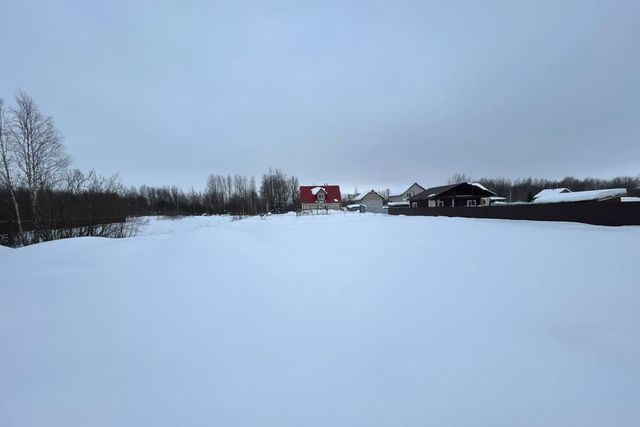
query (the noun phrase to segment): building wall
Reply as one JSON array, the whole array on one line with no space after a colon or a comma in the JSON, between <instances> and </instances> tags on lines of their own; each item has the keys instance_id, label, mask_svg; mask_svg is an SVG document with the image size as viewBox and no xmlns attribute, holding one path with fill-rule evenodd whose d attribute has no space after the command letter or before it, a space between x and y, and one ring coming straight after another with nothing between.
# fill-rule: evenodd
<instances>
[{"instance_id":1,"label":"building wall","mask_svg":"<svg viewBox=\"0 0 640 427\"><path fill-rule=\"evenodd\" d=\"M378 213L384 213L385 211L383 208L384 202L382 198L374 194L368 193L359 203L367 206L367 212Z\"/></svg>"},{"instance_id":2,"label":"building wall","mask_svg":"<svg viewBox=\"0 0 640 427\"><path fill-rule=\"evenodd\" d=\"M467 207L467 200L475 200L477 206L481 206L481 197L457 197L455 198L431 199L437 205L437 200L442 200L444 206L442 207ZM430 200L421 200L413 203L418 205L414 207L432 207L428 204ZM452 206L452 201L453 199L454 205Z\"/></svg>"},{"instance_id":3,"label":"building wall","mask_svg":"<svg viewBox=\"0 0 640 427\"><path fill-rule=\"evenodd\" d=\"M425 190L422 187L415 183L410 187L401 195L391 196L390 194L389 201L390 202L400 202L404 201L408 198L406 197L407 193L411 193L411 196L414 196L420 193Z\"/></svg>"}]
</instances>

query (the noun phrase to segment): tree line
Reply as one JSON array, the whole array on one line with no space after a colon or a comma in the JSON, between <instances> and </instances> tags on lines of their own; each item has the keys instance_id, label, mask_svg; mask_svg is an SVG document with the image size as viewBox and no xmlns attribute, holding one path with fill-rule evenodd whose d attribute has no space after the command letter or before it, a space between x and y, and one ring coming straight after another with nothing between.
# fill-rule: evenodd
<instances>
[{"instance_id":1,"label":"tree line","mask_svg":"<svg viewBox=\"0 0 640 427\"><path fill-rule=\"evenodd\" d=\"M0 245L18 246L67 237L90 236L125 237L135 233L140 224L136 218L149 215L196 215L211 214L253 215L263 212L283 212L299 208L298 178L294 176L287 176L282 170L269 168L262 176L258 186L255 178L242 175L209 175L204 191L185 191L175 186L156 187L143 185L137 188L124 186L117 175L103 177L93 171L86 172L71 168L71 158L64 147L62 134L56 127L52 118L43 113L27 93L20 91L15 98L15 105L10 109L0 97Z\"/></svg>"},{"instance_id":2,"label":"tree line","mask_svg":"<svg viewBox=\"0 0 640 427\"><path fill-rule=\"evenodd\" d=\"M216 214L251 215L264 212L284 212L300 208L298 178L272 168L265 172L258 183L255 178L242 175L211 174L208 178L203 191L185 191L175 186L156 187L143 185L137 188L124 186L117 175L103 177L92 171L86 172L71 168L71 159L63 143L63 137L51 117L44 114L29 95L20 91L15 98L15 105L9 109L0 97L0 245L18 246L66 237L89 236L125 237L134 234L140 225L138 218L148 215L193 215ZM545 188L568 188L573 191L623 187L629 190L640 187L640 177L618 177L613 179L577 178L568 177L561 180L533 179L482 178L475 180L459 172L450 178L449 183L476 181L511 201L531 201L536 193Z\"/></svg>"}]
</instances>

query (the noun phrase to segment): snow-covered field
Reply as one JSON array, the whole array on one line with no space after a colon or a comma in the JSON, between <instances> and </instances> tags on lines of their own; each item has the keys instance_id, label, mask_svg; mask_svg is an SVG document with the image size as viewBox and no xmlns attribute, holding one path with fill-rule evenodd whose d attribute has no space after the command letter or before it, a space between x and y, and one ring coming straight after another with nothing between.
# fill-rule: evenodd
<instances>
[{"instance_id":1,"label":"snow-covered field","mask_svg":"<svg viewBox=\"0 0 640 427\"><path fill-rule=\"evenodd\" d=\"M17 249L0 248L0 426L253 426L640 426L640 227L607 228L576 224L345 214L311 217L279 216L232 221L224 217L201 217L171 221L154 218L140 237L116 240L93 238L63 240Z\"/></svg>"}]
</instances>

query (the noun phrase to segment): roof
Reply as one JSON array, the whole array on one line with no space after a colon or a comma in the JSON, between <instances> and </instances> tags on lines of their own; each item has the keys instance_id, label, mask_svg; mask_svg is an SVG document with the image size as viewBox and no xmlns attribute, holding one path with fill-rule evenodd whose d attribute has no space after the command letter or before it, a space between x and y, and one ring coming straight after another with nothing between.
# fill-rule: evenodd
<instances>
[{"instance_id":1,"label":"roof","mask_svg":"<svg viewBox=\"0 0 640 427\"><path fill-rule=\"evenodd\" d=\"M624 202L640 202L640 197L621 197L621 201Z\"/></svg>"},{"instance_id":2,"label":"roof","mask_svg":"<svg viewBox=\"0 0 640 427\"><path fill-rule=\"evenodd\" d=\"M475 182L473 183L469 183L469 184L482 190L485 191L493 193L495 196L495 193L494 193L481 184L479 183Z\"/></svg>"},{"instance_id":3,"label":"roof","mask_svg":"<svg viewBox=\"0 0 640 427\"><path fill-rule=\"evenodd\" d=\"M420 193L412 198L412 200L425 200L431 198L451 189L455 187L458 184L453 184L451 185L447 185L435 187L427 188L424 192Z\"/></svg>"},{"instance_id":4,"label":"roof","mask_svg":"<svg viewBox=\"0 0 640 427\"><path fill-rule=\"evenodd\" d=\"M565 188L557 188L555 189L544 189L535 195L534 194L534 199L541 197L546 197L551 196L557 194L561 194L571 192L569 189Z\"/></svg>"},{"instance_id":5,"label":"roof","mask_svg":"<svg viewBox=\"0 0 640 427\"><path fill-rule=\"evenodd\" d=\"M318 192L323 191L326 193L326 189L325 191L322 187L315 187L311 189L311 191L312 195L316 196Z\"/></svg>"},{"instance_id":6,"label":"roof","mask_svg":"<svg viewBox=\"0 0 640 427\"><path fill-rule=\"evenodd\" d=\"M326 193L325 200L328 203L342 202L340 201L342 200L339 185L324 185L320 186L314 185L309 186L300 186L300 197L301 203L316 203L316 195L321 189Z\"/></svg>"},{"instance_id":7,"label":"roof","mask_svg":"<svg viewBox=\"0 0 640 427\"><path fill-rule=\"evenodd\" d=\"M623 196L627 193L625 188L617 188L615 189L608 189L584 191L565 193L561 193L549 195L550 196L536 198L533 203L539 204L540 203L557 203L568 202L591 201L600 201Z\"/></svg>"},{"instance_id":8,"label":"roof","mask_svg":"<svg viewBox=\"0 0 640 427\"><path fill-rule=\"evenodd\" d=\"M407 207L411 204L409 202L405 201L403 202L389 202L387 205L390 207L398 207L403 206Z\"/></svg>"},{"instance_id":9,"label":"roof","mask_svg":"<svg viewBox=\"0 0 640 427\"><path fill-rule=\"evenodd\" d=\"M353 200L354 201L360 201L367 195L372 193L382 199L385 199L380 194L373 190L369 190L371 191L361 193L357 195L356 196Z\"/></svg>"},{"instance_id":10,"label":"roof","mask_svg":"<svg viewBox=\"0 0 640 427\"><path fill-rule=\"evenodd\" d=\"M419 186L422 190L426 189L416 182L414 182L414 183L397 186L393 188L389 188L389 197L400 196L405 194L412 186L416 185Z\"/></svg>"},{"instance_id":11,"label":"roof","mask_svg":"<svg viewBox=\"0 0 640 427\"><path fill-rule=\"evenodd\" d=\"M481 197L485 197L496 196L496 194L488 189L482 185L478 183L459 183L457 184L453 184L429 188L417 195L411 198L412 201L425 200L429 199L434 198L448 191L461 186L467 185L474 188L476 192L481 194L473 194Z\"/></svg>"}]
</instances>

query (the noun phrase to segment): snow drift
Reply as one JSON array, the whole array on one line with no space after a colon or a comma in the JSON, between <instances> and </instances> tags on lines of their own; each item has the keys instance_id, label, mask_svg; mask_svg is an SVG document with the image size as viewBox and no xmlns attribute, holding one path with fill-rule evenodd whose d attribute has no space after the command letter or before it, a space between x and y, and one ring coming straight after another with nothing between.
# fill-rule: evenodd
<instances>
[{"instance_id":1,"label":"snow drift","mask_svg":"<svg viewBox=\"0 0 640 427\"><path fill-rule=\"evenodd\" d=\"M317 216L276 216L232 222L207 218L190 218L174 227L152 221L150 235L118 240L91 238L71 239L0 252L0 426L37 426L487 426L627 426L640 424L640 281L637 264L640 227L608 228L574 224L348 214Z\"/></svg>"}]
</instances>

